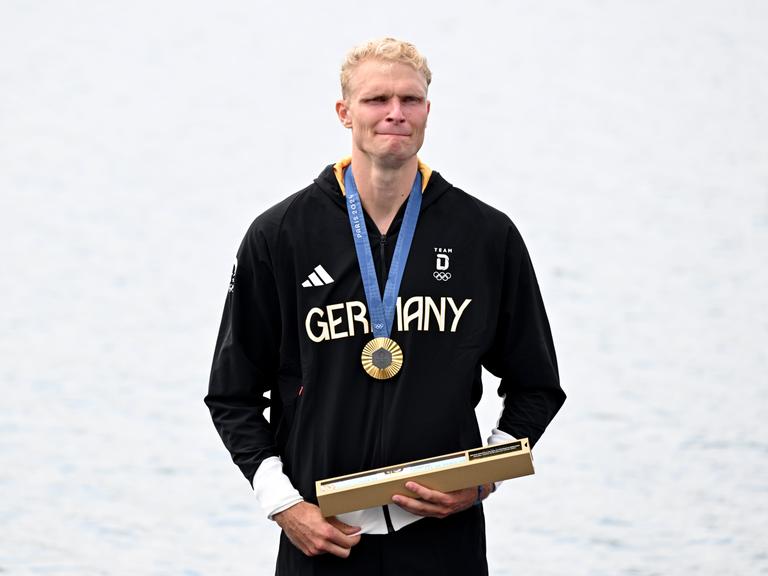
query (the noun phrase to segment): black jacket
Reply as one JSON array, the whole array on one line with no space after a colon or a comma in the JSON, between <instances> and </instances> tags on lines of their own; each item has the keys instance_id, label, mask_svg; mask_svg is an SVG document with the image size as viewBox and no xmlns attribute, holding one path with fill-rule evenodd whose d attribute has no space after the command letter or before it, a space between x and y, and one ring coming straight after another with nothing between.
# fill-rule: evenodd
<instances>
[{"instance_id":1,"label":"black jacket","mask_svg":"<svg viewBox=\"0 0 768 576\"><path fill-rule=\"evenodd\" d=\"M363 346L372 338L363 287L343 195L331 165L312 184L260 215L250 227L239 249L217 341L206 401L219 434L245 476L251 481L263 458L281 455L285 472L305 499L316 502L315 480L481 446L482 442L474 410L482 394L481 365L502 379L498 393L505 399L498 428L518 438L528 437L534 445L564 401L549 326L530 259L520 234L507 216L448 183L435 171L430 176L402 282L392 336L405 353L402 371L391 380L378 381L365 374L359 359ZM366 222L382 291L405 208L405 203L384 237L366 214ZM320 274L307 281L318 265L332 278ZM269 421L262 413L270 407Z\"/></svg>"}]
</instances>

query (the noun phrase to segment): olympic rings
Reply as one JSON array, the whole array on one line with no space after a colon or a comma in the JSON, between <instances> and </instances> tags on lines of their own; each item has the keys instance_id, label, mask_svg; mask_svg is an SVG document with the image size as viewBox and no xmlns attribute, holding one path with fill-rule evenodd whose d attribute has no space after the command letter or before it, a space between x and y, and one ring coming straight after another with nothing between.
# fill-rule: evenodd
<instances>
[{"instance_id":1,"label":"olympic rings","mask_svg":"<svg viewBox=\"0 0 768 576\"><path fill-rule=\"evenodd\" d=\"M451 278L451 274L452 273L448 272L435 271L434 273L433 271L433 276L436 280L441 281L446 281L450 279Z\"/></svg>"}]
</instances>

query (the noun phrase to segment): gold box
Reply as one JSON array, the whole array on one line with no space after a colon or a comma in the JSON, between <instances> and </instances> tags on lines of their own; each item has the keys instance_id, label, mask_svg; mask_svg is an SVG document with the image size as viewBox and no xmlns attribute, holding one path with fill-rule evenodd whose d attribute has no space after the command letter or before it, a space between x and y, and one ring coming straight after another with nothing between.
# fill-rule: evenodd
<instances>
[{"instance_id":1,"label":"gold box","mask_svg":"<svg viewBox=\"0 0 768 576\"><path fill-rule=\"evenodd\" d=\"M356 510L392 503L392 495L399 494L413 497L417 496L405 488L405 482L414 481L431 489L447 492L497 481L533 474L534 470L528 438L511 442L493 445L337 477L316 481L316 491L319 505L323 516L327 517Z\"/></svg>"}]
</instances>

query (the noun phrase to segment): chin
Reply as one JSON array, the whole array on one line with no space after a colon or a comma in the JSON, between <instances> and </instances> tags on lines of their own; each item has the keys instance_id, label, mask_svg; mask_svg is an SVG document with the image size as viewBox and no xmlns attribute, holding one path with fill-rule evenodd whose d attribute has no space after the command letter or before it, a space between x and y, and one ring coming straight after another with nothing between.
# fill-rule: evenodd
<instances>
[{"instance_id":1,"label":"chin","mask_svg":"<svg viewBox=\"0 0 768 576\"><path fill-rule=\"evenodd\" d=\"M415 156L419 149L411 143L400 142L384 148L380 151L379 157L389 157L403 162Z\"/></svg>"},{"instance_id":2,"label":"chin","mask_svg":"<svg viewBox=\"0 0 768 576\"><path fill-rule=\"evenodd\" d=\"M379 155L377 157L379 164L388 168L399 168L405 164L416 156L415 151L410 153L396 153Z\"/></svg>"}]
</instances>

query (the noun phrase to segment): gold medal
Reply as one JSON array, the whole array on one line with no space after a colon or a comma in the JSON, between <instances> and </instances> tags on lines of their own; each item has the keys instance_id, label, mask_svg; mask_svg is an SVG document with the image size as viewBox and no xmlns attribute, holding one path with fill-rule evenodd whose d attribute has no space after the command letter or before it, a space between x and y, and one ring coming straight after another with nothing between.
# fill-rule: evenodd
<instances>
[{"instance_id":1,"label":"gold medal","mask_svg":"<svg viewBox=\"0 0 768 576\"><path fill-rule=\"evenodd\" d=\"M361 355L361 361L364 369L368 374L374 378L382 380L391 378L397 374L401 368L403 363L403 353L399 345L390 338L382 337L377 337L366 344Z\"/></svg>"}]
</instances>

